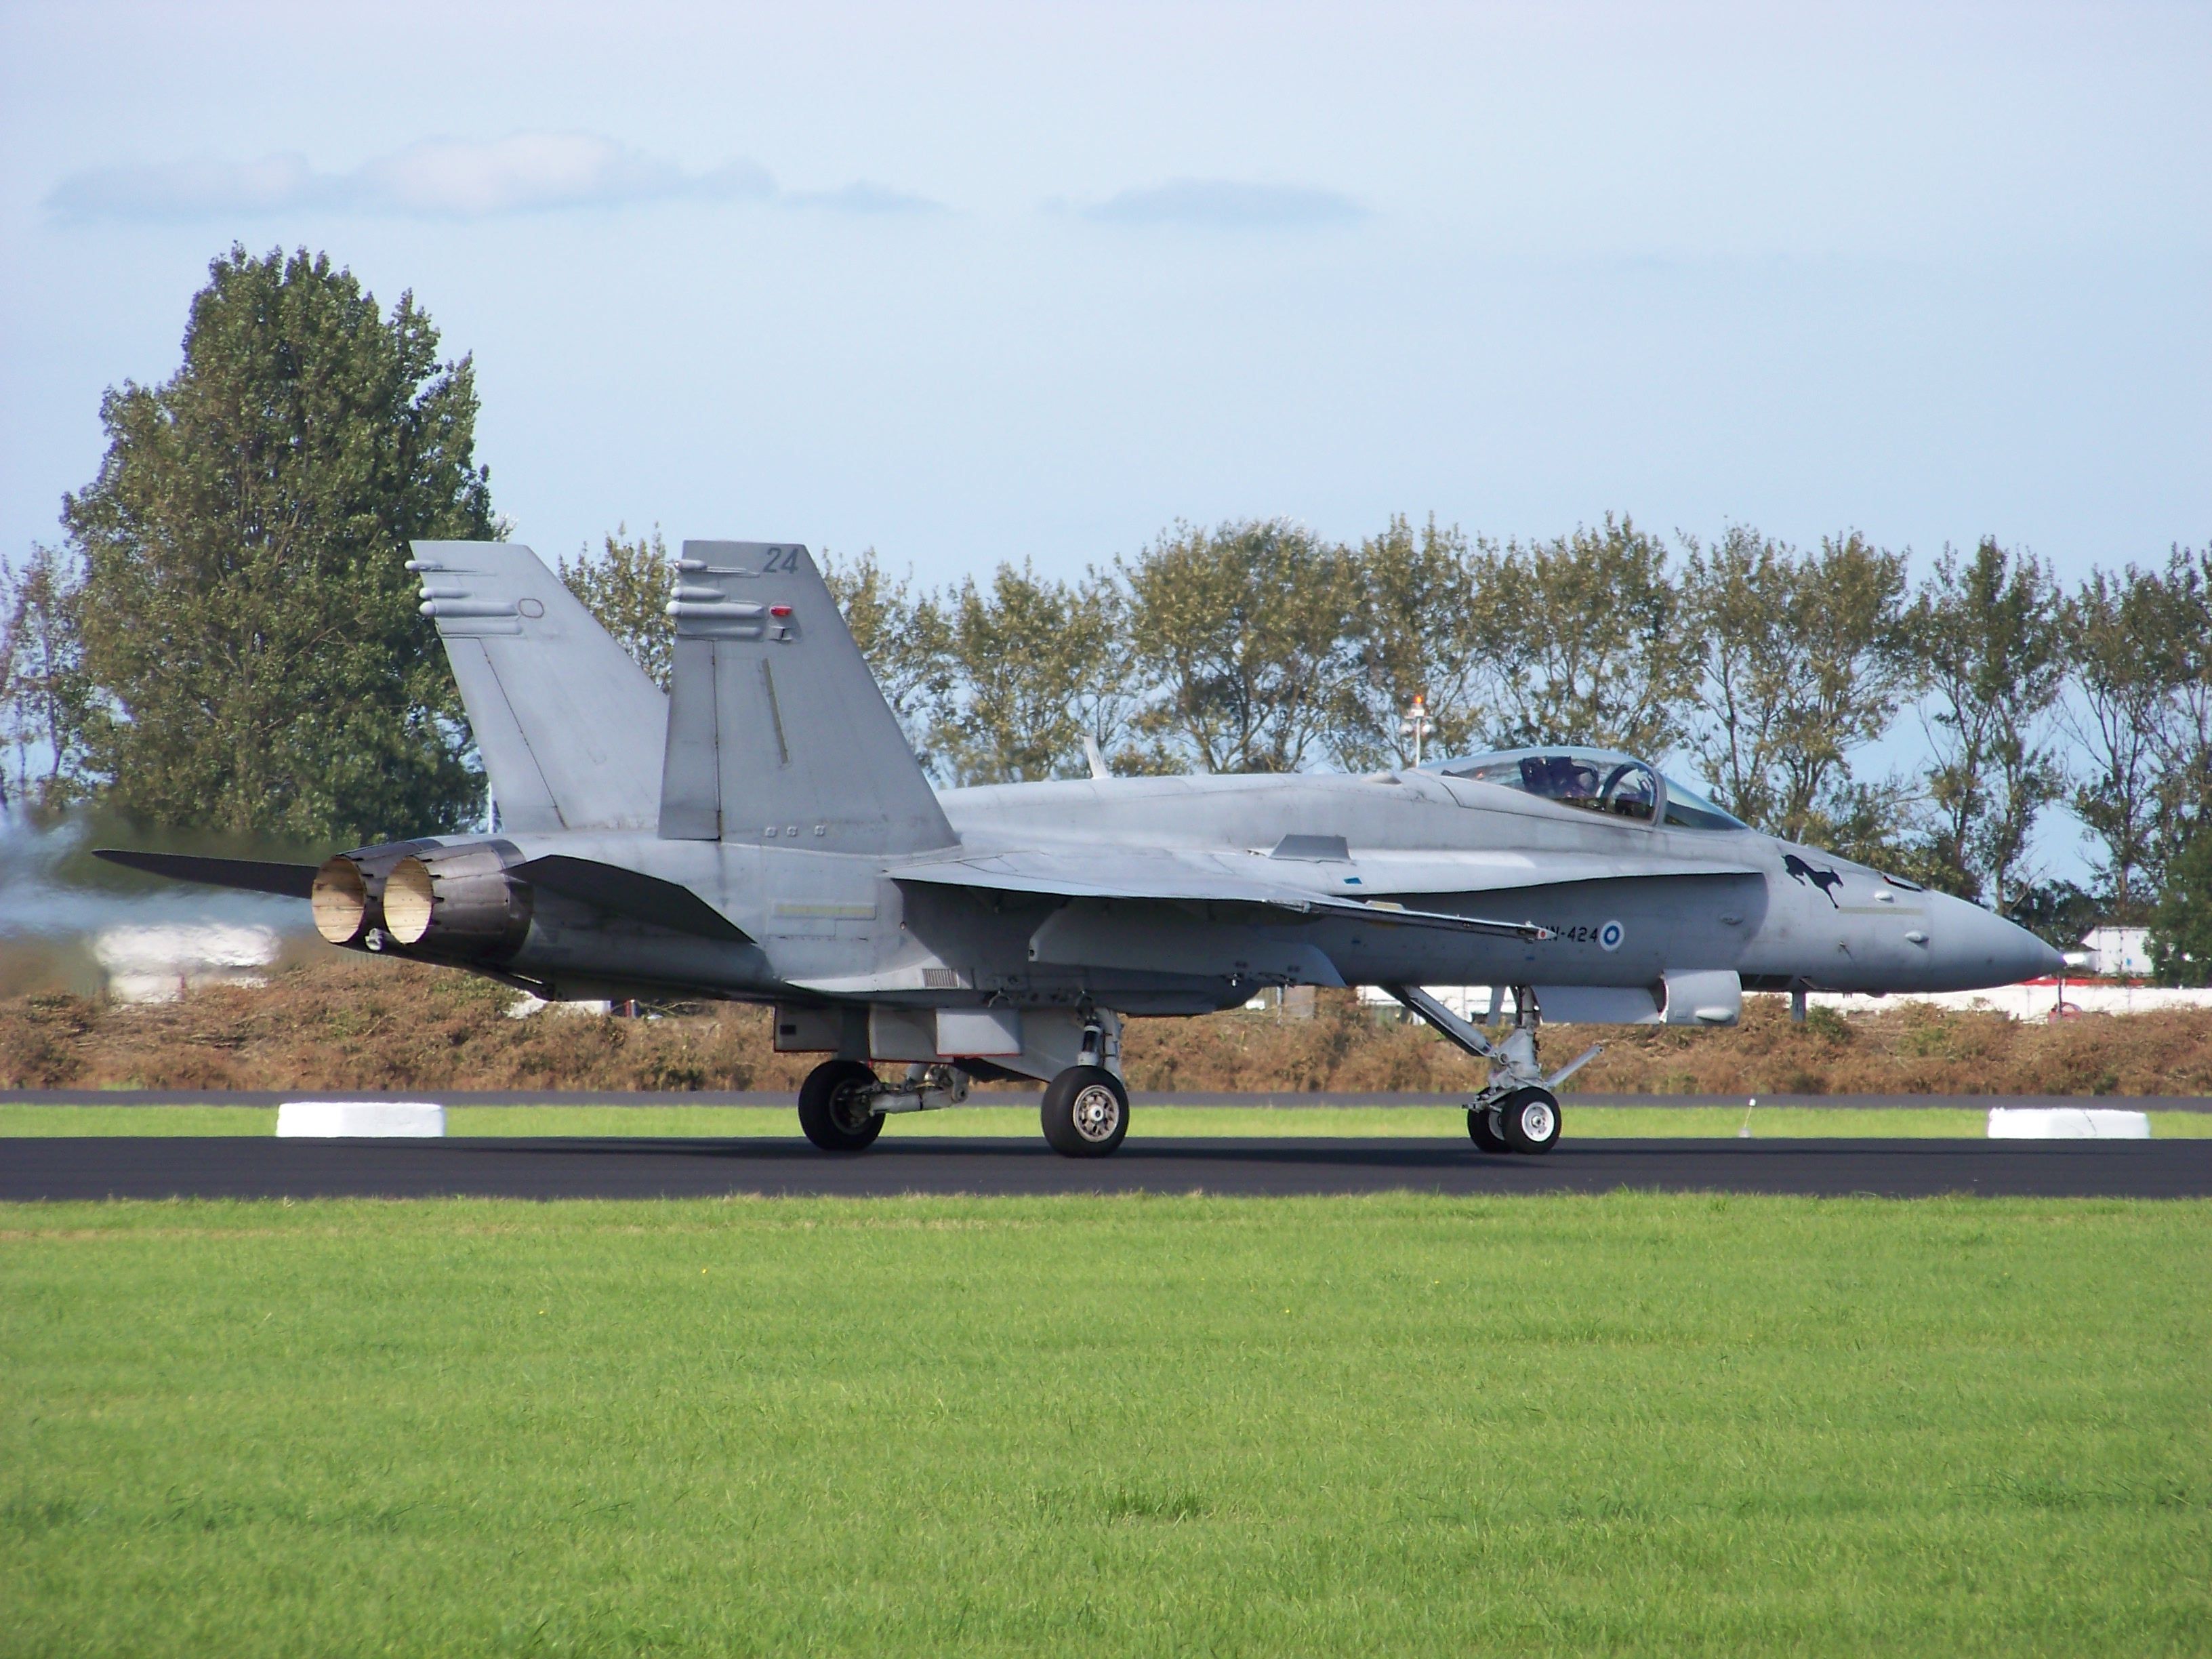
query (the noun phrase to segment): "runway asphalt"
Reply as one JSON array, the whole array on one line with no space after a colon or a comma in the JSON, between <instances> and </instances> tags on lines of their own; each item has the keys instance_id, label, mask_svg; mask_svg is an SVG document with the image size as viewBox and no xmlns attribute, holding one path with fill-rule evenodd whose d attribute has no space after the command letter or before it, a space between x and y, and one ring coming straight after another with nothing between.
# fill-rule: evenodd
<instances>
[{"instance_id":1,"label":"runway asphalt","mask_svg":"<svg viewBox=\"0 0 2212 1659\"><path fill-rule=\"evenodd\" d=\"M0 1141L0 1200L133 1199L489 1196L532 1199L767 1195L1027 1194L1143 1193L1241 1195L1340 1194L1401 1190L1460 1194L1653 1190L1911 1197L1942 1194L2180 1198L2212 1196L2212 1139L2096 1142L1910 1139L1569 1140L1541 1158L1491 1156L1452 1140L1334 1139L1132 1139L1107 1160L1069 1161L1032 1139L886 1139L860 1155L824 1155L799 1139L280 1139L274 1137L32 1138Z\"/></svg>"}]
</instances>

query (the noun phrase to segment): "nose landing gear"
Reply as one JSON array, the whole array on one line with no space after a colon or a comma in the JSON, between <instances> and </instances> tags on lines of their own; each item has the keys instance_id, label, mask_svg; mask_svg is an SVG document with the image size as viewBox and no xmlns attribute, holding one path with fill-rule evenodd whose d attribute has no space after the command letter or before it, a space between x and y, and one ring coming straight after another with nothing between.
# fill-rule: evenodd
<instances>
[{"instance_id":1,"label":"nose landing gear","mask_svg":"<svg viewBox=\"0 0 2212 1659\"><path fill-rule=\"evenodd\" d=\"M1460 1048L1491 1065L1486 1087L1468 1105L1468 1130L1474 1145L1486 1152L1539 1154L1549 1151L1559 1139L1561 1119L1556 1087L1601 1051L1595 1044L1556 1073L1544 1074L1536 1053L1537 1006L1530 988L1513 987L1516 1023L1497 1042L1414 986L1384 985L1382 989Z\"/></svg>"},{"instance_id":2,"label":"nose landing gear","mask_svg":"<svg viewBox=\"0 0 2212 1659\"><path fill-rule=\"evenodd\" d=\"M1504 1098L1492 1103L1470 1103L1466 1111L1470 1139L1482 1151L1497 1154L1513 1152L1540 1155L1555 1145L1560 1133L1561 1117L1556 1096L1546 1088L1534 1086L1512 1090Z\"/></svg>"},{"instance_id":3,"label":"nose landing gear","mask_svg":"<svg viewBox=\"0 0 2212 1659\"><path fill-rule=\"evenodd\" d=\"M1525 1154L1541 1154L1557 1143L1562 1127L1557 1097L1548 1089L1539 1086L1517 1089L1507 1095L1496 1109L1507 1150Z\"/></svg>"}]
</instances>

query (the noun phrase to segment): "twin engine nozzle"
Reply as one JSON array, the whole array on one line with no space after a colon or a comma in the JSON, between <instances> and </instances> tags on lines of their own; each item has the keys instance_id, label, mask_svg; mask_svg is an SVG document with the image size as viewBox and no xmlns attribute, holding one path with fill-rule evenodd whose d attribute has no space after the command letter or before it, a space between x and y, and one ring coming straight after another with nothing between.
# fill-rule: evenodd
<instances>
[{"instance_id":1,"label":"twin engine nozzle","mask_svg":"<svg viewBox=\"0 0 2212 1659\"><path fill-rule=\"evenodd\" d=\"M530 884L505 872L522 858L518 848L501 840L451 844L418 841L360 849L333 856L320 867L311 887L311 906L318 933L334 945L361 947L379 930L392 943L425 956L472 960L507 957L519 950L530 927L533 894Z\"/></svg>"}]
</instances>

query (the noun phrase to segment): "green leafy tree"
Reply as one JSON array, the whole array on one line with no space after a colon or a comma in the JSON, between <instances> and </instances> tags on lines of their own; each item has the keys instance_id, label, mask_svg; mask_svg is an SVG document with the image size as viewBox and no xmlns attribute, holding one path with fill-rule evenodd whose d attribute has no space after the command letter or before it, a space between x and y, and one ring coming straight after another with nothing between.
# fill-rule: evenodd
<instances>
[{"instance_id":1,"label":"green leafy tree","mask_svg":"<svg viewBox=\"0 0 2212 1659\"><path fill-rule=\"evenodd\" d=\"M1656 759L1671 750L1685 733L1684 715L1698 665L1697 648L1683 623L1683 598L1668 569L1666 550L1659 541L1608 514L1601 526L1546 542L1482 552L1473 561L1482 636L1502 643L1492 685L1501 713L1495 736L1501 745L1588 743Z\"/></svg>"},{"instance_id":2,"label":"green leafy tree","mask_svg":"<svg viewBox=\"0 0 2212 1659\"><path fill-rule=\"evenodd\" d=\"M2135 921L2148 899L2142 875L2155 861L2154 838L2160 737L2172 727L2179 638L2189 620L2158 575L2130 567L2120 574L2098 570L2061 611L2065 651L2072 666L2075 696L2062 702L2062 721L2084 767L2072 782L2071 810L2102 847L2097 874L2112 900L2115 921Z\"/></svg>"},{"instance_id":3,"label":"green leafy tree","mask_svg":"<svg viewBox=\"0 0 2212 1659\"><path fill-rule=\"evenodd\" d=\"M1140 724L1166 748L1209 774L1293 771L1322 753L1353 664L1359 586L1349 551L1283 521L1245 521L1204 531L1180 524L1131 563L1116 562L1131 600L1127 652L1153 695Z\"/></svg>"},{"instance_id":4,"label":"green leafy tree","mask_svg":"<svg viewBox=\"0 0 2212 1659\"><path fill-rule=\"evenodd\" d=\"M1357 553L1353 669L1327 746L1336 763L1349 772L1406 766L1413 763L1413 737L1402 727L1416 695L1423 698L1431 726L1421 750L1431 760L1477 748L1490 709L1484 677L1494 672L1503 642L1483 631L1490 618L1481 605L1470 544L1456 526L1440 528L1432 514L1418 532L1405 515L1393 515L1382 534L1365 539Z\"/></svg>"},{"instance_id":5,"label":"green leafy tree","mask_svg":"<svg viewBox=\"0 0 2212 1659\"><path fill-rule=\"evenodd\" d=\"M917 757L926 769L939 770L929 741L955 693L949 629L942 608L933 593L916 591L910 576L895 577L884 570L872 548L842 560L823 549L820 561L826 584Z\"/></svg>"},{"instance_id":6,"label":"green leafy tree","mask_svg":"<svg viewBox=\"0 0 2212 1659\"><path fill-rule=\"evenodd\" d=\"M64 501L64 521L83 573L72 600L88 696L76 742L100 798L145 821L295 837L350 839L452 829L471 817L481 797L455 690L404 563L410 538L484 538L495 535L486 474L472 459L477 396L470 362L440 362L436 329L405 294L386 318L352 275L319 254L252 256L234 246L192 301L179 371L158 387L127 382L102 400L108 447L96 479Z\"/></svg>"},{"instance_id":7,"label":"green leafy tree","mask_svg":"<svg viewBox=\"0 0 2212 1659\"><path fill-rule=\"evenodd\" d=\"M1849 758L1852 750L1881 738L1895 717L1907 672L1903 626L1906 579L1903 557L1870 546L1855 532L1826 539L1818 551L1808 555L1739 526L1709 550L1691 540L1684 622L1699 657L1688 747L1722 805L1760 829L1796 841L1833 846L1838 838L1864 839L1893 807L1887 792L1854 787Z\"/></svg>"},{"instance_id":8,"label":"green leafy tree","mask_svg":"<svg viewBox=\"0 0 2212 1659\"><path fill-rule=\"evenodd\" d=\"M2039 811L2061 795L2064 778L2050 741L2048 716L2064 684L2060 595L2047 570L2030 555L2013 556L1986 538L1964 561L1947 549L1915 602L1909 625L1928 697L1925 720L1935 755L1926 775L1935 827L1930 849L1943 886L2004 911L2013 907L2033 881L2023 860Z\"/></svg>"},{"instance_id":9,"label":"green leafy tree","mask_svg":"<svg viewBox=\"0 0 2212 1659\"><path fill-rule=\"evenodd\" d=\"M2212 983L2212 830L2190 836L2168 860L2163 884L2149 918L2147 943L2156 981L2166 985L2201 986Z\"/></svg>"},{"instance_id":10,"label":"green leafy tree","mask_svg":"<svg viewBox=\"0 0 2212 1659\"><path fill-rule=\"evenodd\" d=\"M2027 887L2010 908L2011 919L2063 952L2077 946L2089 932L2110 917L2106 904L2095 895L2065 879L2049 879Z\"/></svg>"},{"instance_id":11,"label":"green leafy tree","mask_svg":"<svg viewBox=\"0 0 2212 1659\"><path fill-rule=\"evenodd\" d=\"M2142 647L2154 660L2165 690L2151 729L2156 769L2148 862L2153 880L2162 880L2166 866L2212 828L2212 546L2200 551L2175 547L2162 576L2148 584L2149 611L2156 621Z\"/></svg>"},{"instance_id":12,"label":"green leafy tree","mask_svg":"<svg viewBox=\"0 0 2212 1659\"><path fill-rule=\"evenodd\" d=\"M1947 891L1956 878L1937 854L1936 837L1930 833L1924 796L1914 782L1893 774L1875 780L1853 780L1839 785L1825 801L1816 844L1845 859Z\"/></svg>"},{"instance_id":13,"label":"green leafy tree","mask_svg":"<svg viewBox=\"0 0 2212 1659\"><path fill-rule=\"evenodd\" d=\"M657 526L650 536L630 537L623 525L605 538L603 548L596 557L580 550L574 561L562 560L557 571L562 580L662 690L669 686L672 669L673 621L665 610L672 592L675 562Z\"/></svg>"},{"instance_id":14,"label":"green leafy tree","mask_svg":"<svg viewBox=\"0 0 2212 1659\"><path fill-rule=\"evenodd\" d=\"M0 560L0 744L13 752L13 786L0 770L0 811L52 810L67 804L80 763L86 700L81 650L75 623L76 579L66 560L55 549L39 545L21 572Z\"/></svg>"},{"instance_id":15,"label":"green leafy tree","mask_svg":"<svg viewBox=\"0 0 2212 1659\"><path fill-rule=\"evenodd\" d=\"M947 701L935 734L934 749L955 782L984 784L1087 775L1086 737L1110 755L1126 741L1128 696L1119 669L1124 604L1117 588L1095 574L1079 585L1041 579L1026 562L1019 569L1002 564L988 590L968 580L945 605L951 649L961 694Z\"/></svg>"}]
</instances>

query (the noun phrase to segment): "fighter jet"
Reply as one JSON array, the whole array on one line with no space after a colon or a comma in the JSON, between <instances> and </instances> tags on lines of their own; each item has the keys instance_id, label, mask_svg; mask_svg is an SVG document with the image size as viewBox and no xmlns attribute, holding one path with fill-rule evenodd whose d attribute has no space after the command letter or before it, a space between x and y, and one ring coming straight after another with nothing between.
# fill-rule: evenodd
<instances>
[{"instance_id":1,"label":"fighter jet","mask_svg":"<svg viewBox=\"0 0 2212 1659\"><path fill-rule=\"evenodd\" d=\"M769 1006L776 1049L825 1055L798 1091L799 1127L824 1152L866 1149L890 1115L956 1105L974 1080L1041 1082L1043 1137L1068 1157L1104 1157L1121 1144L1131 1119L1119 1048L1125 1018L1194 1016L1242 1006L1267 987L1378 987L1488 1068L1466 1107L1468 1134L1486 1152L1543 1153L1560 1134L1559 1086L1597 1051L1548 1071L1537 1045L1541 1024L1734 1024L1745 990L1915 993L1993 987L2058 969L2059 955L2032 934L1960 898L1753 830L1640 758L1564 744L1359 775L1199 775L1087 779L938 791L925 776L805 547L792 543L686 541L668 609L675 622L672 690L665 696L526 546L420 541L409 564L446 647L500 812L496 833L421 838L342 851L318 867L118 851L104 857L179 878L300 896L333 945L474 970L547 999L711 998ZM1486 1021L1461 1018L1422 986L1497 986Z\"/></svg>"}]
</instances>

